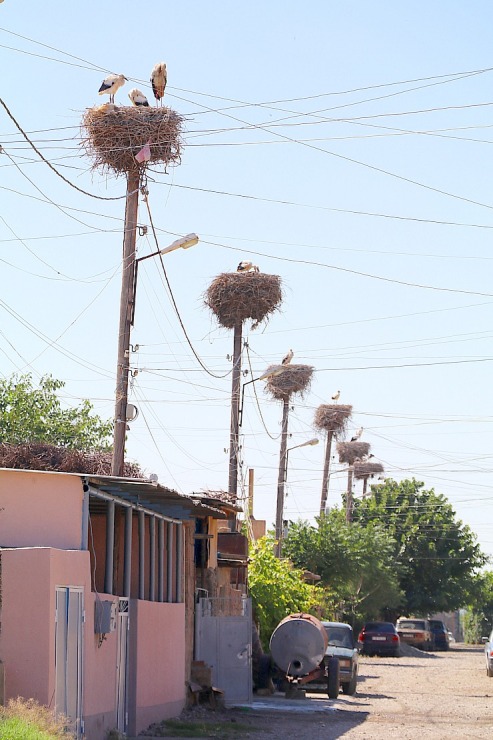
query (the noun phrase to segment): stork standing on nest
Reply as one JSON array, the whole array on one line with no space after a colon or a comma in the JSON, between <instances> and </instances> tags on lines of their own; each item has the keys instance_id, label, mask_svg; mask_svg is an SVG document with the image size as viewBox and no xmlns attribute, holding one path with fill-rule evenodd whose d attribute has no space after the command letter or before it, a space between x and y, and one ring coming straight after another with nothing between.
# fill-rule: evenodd
<instances>
[{"instance_id":1,"label":"stork standing on nest","mask_svg":"<svg viewBox=\"0 0 493 740\"><path fill-rule=\"evenodd\" d=\"M358 441L361 437L364 430L363 427L360 427L354 434L351 439L350 441L353 442Z\"/></svg>"},{"instance_id":2,"label":"stork standing on nest","mask_svg":"<svg viewBox=\"0 0 493 740\"><path fill-rule=\"evenodd\" d=\"M149 107L149 103L145 95L141 91L136 88L134 88L129 92L128 96L134 106L139 107Z\"/></svg>"},{"instance_id":3,"label":"stork standing on nest","mask_svg":"<svg viewBox=\"0 0 493 740\"><path fill-rule=\"evenodd\" d=\"M151 73L151 77L150 79L154 96L156 100L156 106L159 102L162 106L162 100L167 82L167 73L166 64L163 62L159 62L154 67Z\"/></svg>"},{"instance_id":4,"label":"stork standing on nest","mask_svg":"<svg viewBox=\"0 0 493 740\"><path fill-rule=\"evenodd\" d=\"M253 264L253 262L249 261L242 261L238 264L237 271L238 272L259 272L259 268L258 266Z\"/></svg>"},{"instance_id":5,"label":"stork standing on nest","mask_svg":"<svg viewBox=\"0 0 493 740\"><path fill-rule=\"evenodd\" d=\"M282 360L281 364L284 365L289 365L294 355L294 353L292 349L290 349L286 355Z\"/></svg>"},{"instance_id":6,"label":"stork standing on nest","mask_svg":"<svg viewBox=\"0 0 493 740\"><path fill-rule=\"evenodd\" d=\"M331 399L335 402L337 403L338 399L339 401L341 391L339 390L333 395L332 395Z\"/></svg>"},{"instance_id":7,"label":"stork standing on nest","mask_svg":"<svg viewBox=\"0 0 493 740\"><path fill-rule=\"evenodd\" d=\"M110 103L114 103L114 96L118 89L123 86L127 78L123 75L109 74L103 81L98 91L100 95L104 94L108 94L110 97Z\"/></svg>"}]
</instances>

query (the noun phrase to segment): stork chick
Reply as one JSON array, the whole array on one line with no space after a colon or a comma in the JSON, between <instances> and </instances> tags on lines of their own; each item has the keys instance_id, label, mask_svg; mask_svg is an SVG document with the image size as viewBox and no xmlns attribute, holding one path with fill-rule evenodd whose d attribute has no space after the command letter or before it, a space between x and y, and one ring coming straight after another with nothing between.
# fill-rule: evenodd
<instances>
[{"instance_id":1,"label":"stork chick","mask_svg":"<svg viewBox=\"0 0 493 740\"><path fill-rule=\"evenodd\" d=\"M249 261L241 261L238 266L237 268L237 272L259 272L259 268L258 266L253 264L253 262Z\"/></svg>"},{"instance_id":2,"label":"stork chick","mask_svg":"<svg viewBox=\"0 0 493 740\"><path fill-rule=\"evenodd\" d=\"M163 62L159 62L153 68L150 79L154 96L156 100L156 105L163 99L167 81L167 73L166 64Z\"/></svg>"},{"instance_id":3,"label":"stork chick","mask_svg":"<svg viewBox=\"0 0 493 740\"><path fill-rule=\"evenodd\" d=\"M114 96L118 89L123 86L127 78L123 75L109 74L103 81L98 91L100 95L104 94L108 94L110 97L110 103L114 103Z\"/></svg>"},{"instance_id":4,"label":"stork chick","mask_svg":"<svg viewBox=\"0 0 493 740\"><path fill-rule=\"evenodd\" d=\"M145 95L141 91L136 88L134 88L129 92L128 96L134 106L139 107L149 107L149 103Z\"/></svg>"}]
</instances>

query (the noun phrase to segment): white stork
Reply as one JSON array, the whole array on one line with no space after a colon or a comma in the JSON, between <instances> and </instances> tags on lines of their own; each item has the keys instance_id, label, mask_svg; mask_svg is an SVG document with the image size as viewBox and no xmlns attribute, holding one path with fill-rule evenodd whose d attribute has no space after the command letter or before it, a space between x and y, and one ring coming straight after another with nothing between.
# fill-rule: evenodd
<instances>
[{"instance_id":1,"label":"white stork","mask_svg":"<svg viewBox=\"0 0 493 740\"><path fill-rule=\"evenodd\" d=\"M134 106L139 107L149 107L149 103L145 95L141 91L136 88L134 88L129 92L128 96Z\"/></svg>"},{"instance_id":2,"label":"white stork","mask_svg":"<svg viewBox=\"0 0 493 740\"><path fill-rule=\"evenodd\" d=\"M154 96L156 100L156 104L163 99L167 81L167 73L166 64L163 62L159 62L154 67L151 73L151 77L150 79Z\"/></svg>"},{"instance_id":3,"label":"white stork","mask_svg":"<svg viewBox=\"0 0 493 740\"><path fill-rule=\"evenodd\" d=\"M98 91L100 95L104 94L108 94L110 97L110 103L114 103L114 96L118 89L123 86L127 78L123 75L109 74L103 81Z\"/></svg>"},{"instance_id":4,"label":"white stork","mask_svg":"<svg viewBox=\"0 0 493 740\"><path fill-rule=\"evenodd\" d=\"M339 400L341 391L339 390L333 395L332 395L331 399L336 402Z\"/></svg>"},{"instance_id":5,"label":"white stork","mask_svg":"<svg viewBox=\"0 0 493 740\"><path fill-rule=\"evenodd\" d=\"M282 360L281 364L284 365L288 365L291 361L294 355L294 353L292 349L290 349L286 355Z\"/></svg>"},{"instance_id":6,"label":"white stork","mask_svg":"<svg viewBox=\"0 0 493 740\"><path fill-rule=\"evenodd\" d=\"M238 272L259 272L259 268L256 264L255 266L251 261L242 261L238 264L237 271Z\"/></svg>"},{"instance_id":7,"label":"white stork","mask_svg":"<svg viewBox=\"0 0 493 740\"><path fill-rule=\"evenodd\" d=\"M351 439L350 441L353 442L358 441L361 437L364 430L363 427L360 427L354 434Z\"/></svg>"}]
</instances>

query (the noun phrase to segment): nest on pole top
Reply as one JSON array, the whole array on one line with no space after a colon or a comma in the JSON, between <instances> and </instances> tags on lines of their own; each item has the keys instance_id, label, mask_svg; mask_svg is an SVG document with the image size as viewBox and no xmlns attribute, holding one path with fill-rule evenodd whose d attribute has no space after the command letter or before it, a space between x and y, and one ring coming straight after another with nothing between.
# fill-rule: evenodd
<instances>
[{"instance_id":1,"label":"nest on pole top","mask_svg":"<svg viewBox=\"0 0 493 740\"><path fill-rule=\"evenodd\" d=\"M354 475L356 479L364 479L384 472L384 466L380 463L376 463L368 462L362 461L364 462L356 462L354 465Z\"/></svg>"},{"instance_id":2,"label":"nest on pole top","mask_svg":"<svg viewBox=\"0 0 493 740\"><path fill-rule=\"evenodd\" d=\"M361 461L368 455L370 448L370 444L366 442L353 441L355 442L347 441L349 442L339 442L337 445L337 450L339 457L339 462L349 464L347 465L352 465L356 462Z\"/></svg>"},{"instance_id":3,"label":"nest on pole top","mask_svg":"<svg viewBox=\"0 0 493 740\"><path fill-rule=\"evenodd\" d=\"M272 395L274 399L283 401L290 398L292 394L300 394L302 398L310 386L314 370L313 366L301 364L290 364L284 365L273 365L268 367L264 374L273 373L266 379L266 391Z\"/></svg>"},{"instance_id":4,"label":"nest on pole top","mask_svg":"<svg viewBox=\"0 0 493 740\"><path fill-rule=\"evenodd\" d=\"M316 429L331 432L337 437L343 436L347 429L347 425L352 413L352 405L332 404L322 404L316 409L314 420L314 425Z\"/></svg>"},{"instance_id":5,"label":"nest on pole top","mask_svg":"<svg viewBox=\"0 0 493 740\"><path fill-rule=\"evenodd\" d=\"M181 159L183 117L170 108L164 107L155 108L151 107L117 106L111 102L85 110L82 120L82 144L87 154L93 161L93 168L105 173L110 171L117 175L126 175L129 171L137 169L139 165L135 157L147 144L149 148L149 157L145 160L152 164L174 165L180 163Z\"/></svg>"},{"instance_id":6,"label":"nest on pole top","mask_svg":"<svg viewBox=\"0 0 493 740\"><path fill-rule=\"evenodd\" d=\"M274 312L279 309L282 299L281 277L257 272L234 272L232 273L221 273L212 282L204 295L204 303L212 310L221 326L231 329L249 319L253 320L252 329L256 328Z\"/></svg>"}]
</instances>

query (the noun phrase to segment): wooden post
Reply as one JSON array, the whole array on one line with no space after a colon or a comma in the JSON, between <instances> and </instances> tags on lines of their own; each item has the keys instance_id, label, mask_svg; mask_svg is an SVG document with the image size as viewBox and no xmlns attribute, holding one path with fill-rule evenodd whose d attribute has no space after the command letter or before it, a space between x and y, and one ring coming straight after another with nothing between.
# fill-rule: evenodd
<instances>
[{"instance_id":1,"label":"wooden post","mask_svg":"<svg viewBox=\"0 0 493 740\"><path fill-rule=\"evenodd\" d=\"M288 433L289 397L283 400L283 411L279 468L277 494L276 519L276 525L275 536L276 540L275 553L278 558L281 558L282 549L283 527L283 517L286 473L287 443Z\"/></svg>"},{"instance_id":2,"label":"wooden post","mask_svg":"<svg viewBox=\"0 0 493 740\"><path fill-rule=\"evenodd\" d=\"M249 518L253 518L253 513L254 491L254 469L249 468L248 473L248 514Z\"/></svg>"},{"instance_id":3,"label":"wooden post","mask_svg":"<svg viewBox=\"0 0 493 740\"><path fill-rule=\"evenodd\" d=\"M363 484L362 497L365 498L366 498L367 492L368 476L365 476L363 480Z\"/></svg>"},{"instance_id":4,"label":"wooden post","mask_svg":"<svg viewBox=\"0 0 493 740\"><path fill-rule=\"evenodd\" d=\"M123 248L122 275L118 345L117 373L115 403L113 455L111 474L115 476L122 476L124 468L124 454L127 420L127 402L128 398L130 335L131 321L134 297L135 253L138 207L139 185L139 170L128 171Z\"/></svg>"},{"instance_id":5,"label":"wooden post","mask_svg":"<svg viewBox=\"0 0 493 740\"><path fill-rule=\"evenodd\" d=\"M327 430L327 436L325 456L323 475L320 511L320 516L324 515L325 513L328 495L329 470L330 466L331 449L333 434L333 430Z\"/></svg>"},{"instance_id":6,"label":"wooden post","mask_svg":"<svg viewBox=\"0 0 493 740\"><path fill-rule=\"evenodd\" d=\"M240 389L241 373L241 360L242 324L240 323L235 325L234 332L234 341L232 383L231 415L230 434L229 463L229 475L228 492L234 495L234 500L237 501L238 471L239 424Z\"/></svg>"}]
</instances>

